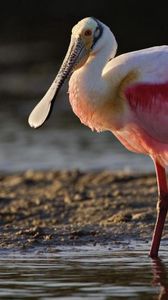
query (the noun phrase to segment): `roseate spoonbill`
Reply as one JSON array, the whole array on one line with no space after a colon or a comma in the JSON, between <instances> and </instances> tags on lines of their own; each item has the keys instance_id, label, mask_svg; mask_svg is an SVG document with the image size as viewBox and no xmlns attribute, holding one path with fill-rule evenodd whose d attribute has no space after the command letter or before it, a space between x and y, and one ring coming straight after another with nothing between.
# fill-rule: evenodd
<instances>
[{"instance_id":1,"label":"roseate spoonbill","mask_svg":"<svg viewBox=\"0 0 168 300\"><path fill-rule=\"evenodd\" d=\"M49 115L55 98L60 88L67 77L70 76L69 85L69 97L72 108L74 112L82 122L93 130L102 131L109 130L115 135L126 148L134 152L148 154L154 161L157 179L158 191L157 218L152 240L151 249L149 255L152 257L157 257L166 216L168 208L168 191L166 177L165 167L168 163L168 46L158 46L123 54L115 57L117 47L117 43L115 38L109 27L93 17L87 17L78 22L73 28L69 47L66 56L54 81L42 100L39 102L30 115L29 120L30 126L37 128L42 125Z\"/></svg>"}]
</instances>

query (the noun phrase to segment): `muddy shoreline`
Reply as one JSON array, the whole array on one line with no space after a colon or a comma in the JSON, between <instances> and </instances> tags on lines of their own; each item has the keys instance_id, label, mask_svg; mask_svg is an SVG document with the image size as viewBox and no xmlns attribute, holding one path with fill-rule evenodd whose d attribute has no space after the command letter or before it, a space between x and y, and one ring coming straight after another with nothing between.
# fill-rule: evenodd
<instances>
[{"instance_id":1,"label":"muddy shoreline","mask_svg":"<svg viewBox=\"0 0 168 300\"><path fill-rule=\"evenodd\" d=\"M123 172L98 171L96 172L81 172L77 170L69 171L30 171L17 173L0 175L0 246L1 250L8 249L22 249L26 250L36 247L52 248L57 246L97 244L106 245L114 245L118 243L129 243L132 239L150 243L156 216L156 211L157 191L155 174L127 174ZM166 224L162 240L167 240L168 232L168 228Z\"/></svg>"}]
</instances>

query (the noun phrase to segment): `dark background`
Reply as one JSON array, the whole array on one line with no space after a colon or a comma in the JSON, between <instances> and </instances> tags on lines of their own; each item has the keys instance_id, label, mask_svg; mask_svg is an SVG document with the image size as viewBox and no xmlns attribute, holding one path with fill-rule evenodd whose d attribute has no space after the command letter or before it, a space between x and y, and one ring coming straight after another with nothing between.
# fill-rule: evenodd
<instances>
[{"instance_id":1,"label":"dark background","mask_svg":"<svg viewBox=\"0 0 168 300\"><path fill-rule=\"evenodd\" d=\"M65 45L61 43L56 39L59 37L63 38L66 44L73 25L82 18L88 16L94 16L98 18L109 25L116 36L120 46L121 51L126 51L131 49L135 49L156 44L167 43L168 27L167 1L138 1L134 0L98 1L73 1L40 0L13 0L11 1L7 0L0 3L0 42L7 42L26 42L29 40L54 40L57 45L57 55L61 55L61 50L64 50Z\"/></svg>"},{"instance_id":2,"label":"dark background","mask_svg":"<svg viewBox=\"0 0 168 300\"><path fill-rule=\"evenodd\" d=\"M57 39L58 35L63 35L64 40L67 41L72 27L77 21L87 16L94 16L98 18L109 25L117 37L121 50L126 51L130 49L135 49L156 44L167 43L168 27L167 1L138 1L134 0L102 1L73 1L40 0L13 0L11 1L7 0L0 3L0 41L15 42L26 42L29 40L54 40L57 45L57 54L60 55L60 50L64 50L64 46Z\"/></svg>"},{"instance_id":3,"label":"dark background","mask_svg":"<svg viewBox=\"0 0 168 300\"><path fill-rule=\"evenodd\" d=\"M166 1L137 1L133 0L99 1L69 1L43 0L39 1L31 0L7 0L0 3L0 95L7 97L27 98L40 97L51 82L67 49L70 38L71 28L81 19L87 16L95 16L110 27L116 37L118 44L118 54L129 51L139 49L156 45L167 44L168 34L168 17Z\"/></svg>"}]
</instances>

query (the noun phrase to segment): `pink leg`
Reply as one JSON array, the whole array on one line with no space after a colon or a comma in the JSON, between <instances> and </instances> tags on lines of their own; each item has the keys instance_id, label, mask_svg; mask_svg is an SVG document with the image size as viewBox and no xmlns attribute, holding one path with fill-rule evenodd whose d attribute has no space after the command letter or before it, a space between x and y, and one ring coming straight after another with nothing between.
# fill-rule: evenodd
<instances>
[{"instance_id":1,"label":"pink leg","mask_svg":"<svg viewBox=\"0 0 168 300\"><path fill-rule=\"evenodd\" d=\"M160 165L156 160L154 160L156 173L158 189L158 194L157 213L157 218L153 235L151 248L149 253L150 257L154 258L158 257L158 253L161 239L163 229L167 213L168 209L168 190L166 176L165 168Z\"/></svg>"}]
</instances>

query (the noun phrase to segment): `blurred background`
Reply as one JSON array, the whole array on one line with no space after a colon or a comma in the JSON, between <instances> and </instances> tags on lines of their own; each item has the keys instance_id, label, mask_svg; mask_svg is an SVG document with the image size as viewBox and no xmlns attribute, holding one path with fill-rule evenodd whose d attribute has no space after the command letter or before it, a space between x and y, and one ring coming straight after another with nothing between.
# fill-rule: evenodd
<instances>
[{"instance_id":1,"label":"blurred background","mask_svg":"<svg viewBox=\"0 0 168 300\"><path fill-rule=\"evenodd\" d=\"M119 0L115 1L70 1L65 3L54 0L28 1L24 0L0 1L0 125L0 171L15 171L29 169L63 169L78 168L84 170L107 168L113 170L126 170L145 171L153 170L153 164L149 158L128 152L109 132L98 134L83 126L71 110L67 95L67 82L63 87L55 104L54 110L50 119L43 127L37 130L30 128L27 122L28 117L35 104L39 101L49 87L57 72L68 46L72 27L81 19L87 16L94 16L109 26L118 40L118 54L156 45L167 44L168 34L167 6L164 2L152 1Z\"/></svg>"}]
</instances>

